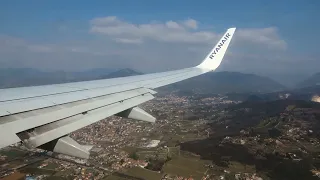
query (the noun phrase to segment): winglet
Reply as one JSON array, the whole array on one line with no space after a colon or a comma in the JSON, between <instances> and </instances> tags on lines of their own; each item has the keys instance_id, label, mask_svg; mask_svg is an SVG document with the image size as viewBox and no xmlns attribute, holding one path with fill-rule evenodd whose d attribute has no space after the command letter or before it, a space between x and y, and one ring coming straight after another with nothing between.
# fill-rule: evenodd
<instances>
[{"instance_id":1,"label":"winglet","mask_svg":"<svg viewBox=\"0 0 320 180\"><path fill-rule=\"evenodd\" d=\"M195 67L210 71L215 70L220 64L223 58L231 40L233 36L236 29L237 28L229 28L223 36L211 51L206 57L203 61L202 63Z\"/></svg>"}]
</instances>

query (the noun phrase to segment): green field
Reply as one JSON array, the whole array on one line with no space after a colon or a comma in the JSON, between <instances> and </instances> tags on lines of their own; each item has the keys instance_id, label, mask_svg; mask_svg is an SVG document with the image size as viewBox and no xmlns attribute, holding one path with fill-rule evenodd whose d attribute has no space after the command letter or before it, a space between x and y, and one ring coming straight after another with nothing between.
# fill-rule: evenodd
<instances>
[{"instance_id":1,"label":"green field","mask_svg":"<svg viewBox=\"0 0 320 180\"><path fill-rule=\"evenodd\" d=\"M150 179L159 179L163 176L161 174L156 172L152 171L142 168L138 167L135 167L130 169L124 174L126 174L136 177L147 179L149 180Z\"/></svg>"},{"instance_id":2,"label":"green field","mask_svg":"<svg viewBox=\"0 0 320 180\"><path fill-rule=\"evenodd\" d=\"M6 150L1 150L0 153L2 155L4 155L8 157L8 160L19 157L21 157L27 154L27 152L22 151L14 149L4 149Z\"/></svg>"},{"instance_id":3,"label":"green field","mask_svg":"<svg viewBox=\"0 0 320 180\"><path fill-rule=\"evenodd\" d=\"M28 167L21 169L21 172L26 173L41 175L44 174L48 175L52 175L56 173L56 171L48 169L41 168L41 169L39 168Z\"/></svg>"},{"instance_id":4,"label":"green field","mask_svg":"<svg viewBox=\"0 0 320 180\"><path fill-rule=\"evenodd\" d=\"M157 147L153 148L141 148L128 146L121 149L129 154L141 151L153 151L157 150Z\"/></svg>"},{"instance_id":5,"label":"green field","mask_svg":"<svg viewBox=\"0 0 320 180\"><path fill-rule=\"evenodd\" d=\"M234 161L230 161L229 164L228 170L235 173L239 172L243 172L254 173L256 172L255 166L253 165L248 165L242 164L238 162Z\"/></svg>"},{"instance_id":6,"label":"green field","mask_svg":"<svg viewBox=\"0 0 320 180\"><path fill-rule=\"evenodd\" d=\"M187 177L192 177L195 179L201 179L206 171L207 169L204 164L210 164L210 161L205 161L193 156L181 156L173 159L169 161L164 165L162 169L162 173L160 173L148 170L143 168L137 167L132 168L127 170L127 171L119 173L115 173L112 175L104 179L109 180L125 180L129 179L138 180L154 180L161 179L161 177L165 174L177 175Z\"/></svg>"},{"instance_id":7,"label":"green field","mask_svg":"<svg viewBox=\"0 0 320 180\"><path fill-rule=\"evenodd\" d=\"M103 179L104 180L127 180L130 178L120 177L116 175L112 175L110 176L109 176Z\"/></svg>"},{"instance_id":8,"label":"green field","mask_svg":"<svg viewBox=\"0 0 320 180\"><path fill-rule=\"evenodd\" d=\"M208 161L201 160L196 158L186 157L178 157L166 163L163 168L164 173L166 173L174 175L178 175L186 177L192 177L195 179L201 179L206 171L207 170L205 166L206 163L208 163Z\"/></svg>"},{"instance_id":9,"label":"green field","mask_svg":"<svg viewBox=\"0 0 320 180\"><path fill-rule=\"evenodd\" d=\"M162 176L162 174L152 171L142 168L138 167L134 167L129 169L125 172L119 173L115 173L112 175L104 179L109 180L126 180L130 179L143 180L160 180Z\"/></svg>"},{"instance_id":10,"label":"green field","mask_svg":"<svg viewBox=\"0 0 320 180\"><path fill-rule=\"evenodd\" d=\"M45 169L49 169L56 170L54 169L60 166L58 164L49 162L47 166L46 165Z\"/></svg>"},{"instance_id":11,"label":"green field","mask_svg":"<svg viewBox=\"0 0 320 180\"><path fill-rule=\"evenodd\" d=\"M60 171L57 172L53 175L58 176L66 176L73 173L74 172L70 169L66 169L68 170Z\"/></svg>"}]
</instances>

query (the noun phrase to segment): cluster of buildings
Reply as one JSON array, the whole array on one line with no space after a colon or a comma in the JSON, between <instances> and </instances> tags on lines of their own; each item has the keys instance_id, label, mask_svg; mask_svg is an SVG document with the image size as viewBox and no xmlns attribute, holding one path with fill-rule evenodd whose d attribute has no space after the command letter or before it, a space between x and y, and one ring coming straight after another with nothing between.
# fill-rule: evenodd
<instances>
[{"instance_id":1,"label":"cluster of buildings","mask_svg":"<svg viewBox=\"0 0 320 180\"><path fill-rule=\"evenodd\" d=\"M55 176L66 177L72 176L77 179L99 179L111 174L116 171L121 171L124 169L137 166L140 167L146 167L149 163L145 160L133 159L129 157L129 151L126 150L127 147L142 148L156 148L165 149L169 147L163 142L168 141L166 138L168 134L178 135L177 133L187 134L205 125L207 121L201 116L199 116L202 111L209 113L210 109L201 109L202 106L215 105L222 103L234 103L227 100L223 97L211 98L200 98L196 96L176 96L171 94L167 96L154 99L141 105L144 110L157 117L156 123L151 123L122 118L116 116L112 116L74 132L70 136L81 144L92 145L91 155L88 160L79 159L63 155L57 155L37 149L33 150L33 154L29 157L45 157L43 161L36 167L39 169L48 169L58 172ZM193 179L174 175L167 175L162 178L168 179L172 178L177 179ZM182 121L187 117L193 119L185 127ZM6 161L6 156L0 156L0 161ZM38 180L47 176L45 175L37 175ZM199 136L207 133L198 132ZM195 108L199 108L197 111Z\"/></svg>"},{"instance_id":2,"label":"cluster of buildings","mask_svg":"<svg viewBox=\"0 0 320 180\"><path fill-rule=\"evenodd\" d=\"M129 158L125 158L120 161L121 162L117 162L113 164L112 165L112 169L117 170L117 171L122 169L124 168L141 167L143 168L147 166L148 164L149 163L144 160L136 160Z\"/></svg>"},{"instance_id":3,"label":"cluster of buildings","mask_svg":"<svg viewBox=\"0 0 320 180\"><path fill-rule=\"evenodd\" d=\"M186 177L178 175L166 174L160 179L163 180L194 180L194 178L192 177Z\"/></svg>"}]
</instances>

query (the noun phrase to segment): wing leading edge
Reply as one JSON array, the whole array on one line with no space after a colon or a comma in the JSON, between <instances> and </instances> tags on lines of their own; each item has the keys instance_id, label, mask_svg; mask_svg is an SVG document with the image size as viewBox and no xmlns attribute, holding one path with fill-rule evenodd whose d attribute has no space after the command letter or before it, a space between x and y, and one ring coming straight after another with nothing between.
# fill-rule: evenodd
<instances>
[{"instance_id":1,"label":"wing leading edge","mask_svg":"<svg viewBox=\"0 0 320 180\"><path fill-rule=\"evenodd\" d=\"M172 71L142 75L109 79L60 84L6 89L0 89L0 136L5 138L1 138L0 143L0 148L22 141L27 147L31 148L38 147L56 152L83 158L88 158L89 154L88 150L71 139L68 134L76 130L96 122L112 115L116 115L129 118L154 122L155 118L135 106L154 98L155 93L152 89L177 82L215 70L221 63L227 49L236 29L237 28L229 28L219 41L199 65L189 68Z\"/></svg>"}]
</instances>

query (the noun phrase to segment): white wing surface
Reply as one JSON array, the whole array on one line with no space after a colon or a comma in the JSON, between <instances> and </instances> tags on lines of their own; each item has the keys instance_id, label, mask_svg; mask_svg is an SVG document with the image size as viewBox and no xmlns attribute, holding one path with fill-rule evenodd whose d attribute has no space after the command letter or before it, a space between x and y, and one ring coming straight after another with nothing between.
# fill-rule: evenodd
<instances>
[{"instance_id":1,"label":"white wing surface","mask_svg":"<svg viewBox=\"0 0 320 180\"><path fill-rule=\"evenodd\" d=\"M81 158L88 158L89 154L88 149L80 145L67 135L74 131L113 115L134 119L154 122L155 118L136 106L154 98L153 94L157 93L152 89L177 82L215 70L220 65L229 44L232 38L236 28L229 28L217 44L212 50L198 66L179 70L157 73L109 79L40 86L0 89L0 148L22 141L27 148L40 148Z\"/></svg>"}]
</instances>

